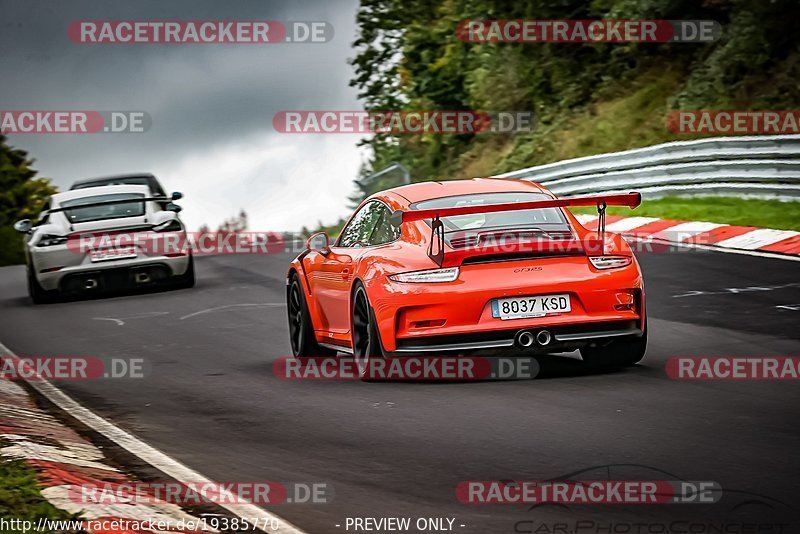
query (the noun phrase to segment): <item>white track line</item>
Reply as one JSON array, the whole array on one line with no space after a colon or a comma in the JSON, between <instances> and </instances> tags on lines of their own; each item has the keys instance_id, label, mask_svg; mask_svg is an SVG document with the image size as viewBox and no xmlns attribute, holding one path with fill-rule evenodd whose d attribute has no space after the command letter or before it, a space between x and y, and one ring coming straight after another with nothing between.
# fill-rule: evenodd
<instances>
[{"instance_id":1,"label":"white track line","mask_svg":"<svg viewBox=\"0 0 800 534\"><path fill-rule=\"evenodd\" d=\"M667 228L657 232L656 235L663 235L669 240L675 242L681 242L689 239L701 233L710 231L726 225L716 223L704 222L685 222Z\"/></svg>"},{"instance_id":2,"label":"white track line","mask_svg":"<svg viewBox=\"0 0 800 534\"><path fill-rule=\"evenodd\" d=\"M661 219L650 217L627 217L606 225L606 231L619 232L629 231L651 223Z\"/></svg>"},{"instance_id":3,"label":"white track line","mask_svg":"<svg viewBox=\"0 0 800 534\"><path fill-rule=\"evenodd\" d=\"M716 252L738 254L759 257L792 261L800 261L800 256L753 250L735 249L719 247L715 245L708 245L692 243L686 243L676 242L665 239L653 238L649 236L644 237L631 235L625 237L638 241L673 245L678 247L687 248L694 248Z\"/></svg>"},{"instance_id":4,"label":"white track line","mask_svg":"<svg viewBox=\"0 0 800 534\"><path fill-rule=\"evenodd\" d=\"M700 233L727 225L722 224L703 222L683 222L659 231L652 235L648 236L629 234L629 229L621 230L621 228L631 225L630 229L642 226L641 220L652 219L647 217L628 217L608 225L607 229L625 235L625 237L639 241L667 244L685 248L695 248L704 250L792 261L800 261L800 256L774 252L754 250L758 248L790 238L800 234L793 231L765 229L758 229L745 234L724 240L712 245L688 243L682 241ZM597 215L579 214L575 216L583 226L598 219ZM627 219L635 219L635 222L619 225ZM666 237L654 237L657 233ZM653 221L644 221L645 225Z\"/></svg>"},{"instance_id":5,"label":"white track line","mask_svg":"<svg viewBox=\"0 0 800 534\"><path fill-rule=\"evenodd\" d=\"M185 315L179 318L179 320L183 320L200 315L217 311L243 307L281 307L287 305L284 303L243 303L239 304L232 304L209 308L205 309Z\"/></svg>"},{"instance_id":6,"label":"white track line","mask_svg":"<svg viewBox=\"0 0 800 534\"><path fill-rule=\"evenodd\" d=\"M582 225L585 225L599 218L597 215L583 214L577 214L575 216Z\"/></svg>"},{"instance_id":7,"label":"white track line","mask_svg":"<svg viewBox=\"0 0 800 534\"><path fill-rule=\"evenodd\" d=\"M757 249L800 235L798 232L785 230L763 229L759 229L718 242L717 246L746 249L751 250Z\"/></svg>"},{"instance_id":8,"label":"white track line","mask_svg":"<svg viewBox=\"0 0 800 534\"><path fill-rule=\"evenodd\" d=\"M27 381L27 383L55 405L77 420L165 474L182 483L191 482L213 484L216 483L144 442L105 419L97 415L83 406L45 379ZM282 534L307 534L302 530L280 517L252 504L221 504L216 504L242 519L254 523L258 518L257 527L264 532ZM0 353L15 358L19 357L0 342ZM278 522L280 526L276 531L269 527L271 522Z\"/></svg>"}]
</instances>

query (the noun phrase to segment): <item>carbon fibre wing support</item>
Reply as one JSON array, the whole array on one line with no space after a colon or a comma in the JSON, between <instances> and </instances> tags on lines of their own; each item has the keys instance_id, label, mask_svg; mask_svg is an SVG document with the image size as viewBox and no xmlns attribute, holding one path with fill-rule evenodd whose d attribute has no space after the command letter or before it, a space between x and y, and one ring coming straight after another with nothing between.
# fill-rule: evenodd
<instances>
[{"instance_id":1,"label":"carbon fibre wing support","mask_svg":"<svg viewBox=\"0 0 800 534\"><path fill-rule=\"evenodd\" d=\"M432 229L432 236L429 244L428 255L432 260L436 262L439 267L442 267L444 260L445 233L443 224L440 218L436 217L431 223Z\"/></svg>"},{"instance_id":2,"label":"carbon fibre wing support","mask_svg":"<svg viewBox=\"0 0 800 534\"><path fill-rule=\"evenodd\" d=\"M505 211L516 211L557 207L584 206L595 206L598 211L598 231L601 242L605 242L605 214L607 206L626 206L632 209L641 204L641 194L637 192L615 194L580 196L568 198L559 198L522 202L482 205L471 205L413 210L397 210L393 212L390 219L391 223L398 227L405 223L422 220L431 219L432 233L428 251L428 255L441 267L444 261L445 233L441 218L480 213L491 213Z\"/></svg>"}]
</instances>

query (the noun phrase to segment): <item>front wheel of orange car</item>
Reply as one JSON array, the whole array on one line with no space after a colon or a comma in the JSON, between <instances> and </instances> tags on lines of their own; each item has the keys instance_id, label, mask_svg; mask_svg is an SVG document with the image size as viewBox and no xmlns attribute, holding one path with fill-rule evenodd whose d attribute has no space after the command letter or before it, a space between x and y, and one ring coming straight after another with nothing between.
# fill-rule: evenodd
<instances>
[{"instance_id":1,"label":"front wheel of orange car","mask_svg":"<svg viewBox=\"0 0 800 534\"><path fill-rule=\"evenodd\" d=\"M330 349L322 347L317 343L303 288L297 275L295 273L291 279L289 288L287 292L287 305L291 350L295 358L332 356L337 353Z\"/></svg>"},{"instance_id":2,"label":"front wheel of orange car","mask_svg":"<svg viewBox=\"0 0 800 534\"><path fill-rule=\"evenodd\" d=\"M632 336L614 340L605 345L599 346L588 346L580 349L581 356L585 364L594 369L615 368L633 366L642 360L645 356L647 345L647 325L644 330L641 336Z\"/></svg>"},{"instance_id":3,"label":"front wheel of orange car","mask_svg":"<svg viewBox=\"0 0 800 534\"><path fill-rule=\"evenodd\" d=\"M372 378L369 371L371 360L383 357L381 345L374 313L369 303L364 285L359 285L354 293L352 305L352 318L351 323L353 347L353 356L361 378L365 380Z\"/></svg>"}]
</instances>

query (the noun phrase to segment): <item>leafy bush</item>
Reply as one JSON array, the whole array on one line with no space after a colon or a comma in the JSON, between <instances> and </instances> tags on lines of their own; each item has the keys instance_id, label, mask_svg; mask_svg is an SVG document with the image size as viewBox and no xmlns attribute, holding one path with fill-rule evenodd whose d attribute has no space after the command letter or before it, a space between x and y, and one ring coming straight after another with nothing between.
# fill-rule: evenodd
<instances>
[{"instance_id":1,"label":"leafy bush","mask_svg":"<svg viewBox=\"0 0 800 534\"><path fill-rule=\"evenodd\" d=\"M31 168L34 160L29 160L25 151L10 147L6 141L6 137L0 134L0 265L24 263L22 239L19 233L12 228L15 221L25 218L34 218L40 213L46 199L57 191L48 179L35 177L37 172Z\"/></svg>"}]
</instances>

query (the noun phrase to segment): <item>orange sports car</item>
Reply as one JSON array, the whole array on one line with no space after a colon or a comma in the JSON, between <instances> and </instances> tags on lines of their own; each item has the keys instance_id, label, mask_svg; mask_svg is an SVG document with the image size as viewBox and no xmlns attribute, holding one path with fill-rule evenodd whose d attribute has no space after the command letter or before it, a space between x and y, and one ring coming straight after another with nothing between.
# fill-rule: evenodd
<instances>
[{"instance_id":1,"label":"orange sports car","mask_svg":"<svg viewBox=\"0 0 800 534\"><path fill-rule=\"evenodd\" d=\"M306 249L291 262L287 278L287 304L292 351L296 357L333 355L337 352L351 353L363 373L372 358L431 354L454 355L485 355L504 351L529 354L580 350L583 361L592 366L623 366L637 364L645 354L647 339L644 286L642 272L628 244L619 236L605 232L605 208L609 205L636 207L642 200L638 193L599 195L559 199L540 184L502 179L478 179L457 181L414 183L374 194L360 204L332 245L324 232L309 237ZM567 208L571 206L596 206L599 214L597 232L586 229Z\"/></svg>"}]
</instances>

